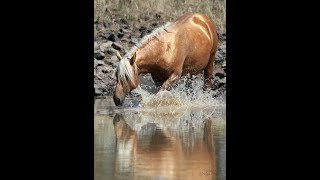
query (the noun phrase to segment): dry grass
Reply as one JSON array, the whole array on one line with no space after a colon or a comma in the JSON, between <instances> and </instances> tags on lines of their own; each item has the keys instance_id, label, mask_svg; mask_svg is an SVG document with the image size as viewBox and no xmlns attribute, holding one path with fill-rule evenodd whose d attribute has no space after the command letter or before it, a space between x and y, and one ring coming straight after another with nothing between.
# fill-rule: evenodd
<instances>
[{"instance_id":1,"label":"dry grass","mask_svg":"<svg viewBox=\"0 0 320 180\"><path fill-rule=\"evenodd\" d=\"M94 0L94 15L95 21L100 23L105 22L112 22L112 17L115 12L120 16L125 19L129 21L136 21L144 15L159 13L161 16L164 21L173 21L177 18L183 14L187 12L194 12L206 14L208 16L213 20L217 27L219 31L226 32L226 0Z\"/></svg>"}]
</instances>

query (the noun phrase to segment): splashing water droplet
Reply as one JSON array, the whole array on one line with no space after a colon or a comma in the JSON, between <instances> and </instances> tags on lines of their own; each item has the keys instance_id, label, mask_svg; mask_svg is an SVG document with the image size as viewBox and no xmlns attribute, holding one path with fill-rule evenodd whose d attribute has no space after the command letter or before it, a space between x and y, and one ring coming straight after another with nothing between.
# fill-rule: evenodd
<instances>
[{"instance_id":1,"label":"splashing water droplet","mask_svg":"<svg viewBox=\"0 0 320 180\"><path fill-rule=\"evenodd\" d=\"M199 107L216 106L225 106L225 94L218 97L214 97L216 92L212 91L203 91L203 76L199 75L200 76L185 76L179 79L176 84L171 91L161 91L156 95L147 91L149 89L154 89L154 85L147 85L143 84L143 89L139 86L133 92L140 94L141 98L141 106L144 107L156 108L163 107L191 107L195 106Z\"/></svg>"}]
</instances>

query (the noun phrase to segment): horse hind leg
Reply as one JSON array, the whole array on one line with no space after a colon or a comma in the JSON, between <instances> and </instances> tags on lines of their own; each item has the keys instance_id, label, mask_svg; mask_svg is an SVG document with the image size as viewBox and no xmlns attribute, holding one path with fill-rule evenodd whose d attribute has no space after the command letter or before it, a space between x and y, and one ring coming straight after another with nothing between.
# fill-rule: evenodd
<instances>
[{"instance_id":1,"label":"horse hind leg","mask_svg":"<svg viewBox=\"0 0 320 180\"><path fill-rule=\"evenodd\" d=\"M215 54L214 52L212 56L211 54L211 56L207 66L205 67L204 72L204 87L203 89L207 91L210 91L212 86L212 76L213 72L214 60L215 56L213 55Z\"/></svg>"},{"instance_id":2,"label":"horse hind leg","mask_svg":"<svg viewBox=\"0 0 320 180\"><path fill-rule=\"evenodd\" d=\"M192 75L188 74L186 77L185 87L186 87L187 92L186 92L188 95L193 94L194 90L193 89L192 81L193 81Z\"/></svg>"}]
</instances>

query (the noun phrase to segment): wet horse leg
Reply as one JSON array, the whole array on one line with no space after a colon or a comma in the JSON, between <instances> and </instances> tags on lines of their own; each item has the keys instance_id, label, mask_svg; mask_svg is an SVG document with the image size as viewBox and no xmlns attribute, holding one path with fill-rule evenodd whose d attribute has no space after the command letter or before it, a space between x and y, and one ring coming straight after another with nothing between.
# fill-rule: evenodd
<instances>
[{"instance_id":1,"label":"wet horse leg","mask_svg":"<svg viewBox=\"0 0 320 180\"><path fill-rule=\"evenodd\" d=\"M168 79L163 83L160 89L156 94L157 94L161 91L166 90L170 91L172 89L172 85L180 78L182 74L182 70L184 62L184 61L186 58L187 57L181 54L177 53L175 58L175 62L176 62L174 66L175 66L175 68L172 72Z\"/></svg>"},{"instance_id":2,"label":"wet horse leg","mask_svg":"<svg viewBox=\"0 0 320 180\"><path fill-rule=\"evenodd\" d=\"M212 80L213 68L213 64L215 56L214 54L216 53L213 53L213 55L211 55L210 59L208 63L208 64L204 70L204 90L209 91L210 91L212 86L212 82L211 78Z\"/></svg>"},{"instance_id":3,"label":"wet horse leg","mask_svg":"<svg viewBox=\"0 0 320 180\"><path fill-rule=\"evenodd\" d=\"M162 85L160 89L157 93L157 94L161 91L165 90L169 90L167 91L171 90L173 84L178 80L181 75L181 73L183 72L180 71L172 73L169 77Z\"/></svg>"}]
</instances>

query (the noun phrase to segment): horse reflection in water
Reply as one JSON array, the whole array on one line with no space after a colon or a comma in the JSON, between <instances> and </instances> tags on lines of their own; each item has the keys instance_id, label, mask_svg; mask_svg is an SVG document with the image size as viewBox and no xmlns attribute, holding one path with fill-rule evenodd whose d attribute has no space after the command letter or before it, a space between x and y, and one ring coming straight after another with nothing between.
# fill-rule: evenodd
<instances>
[{"instance_id":1,"label":"horse reflection in water","mask_svg":"<svg viewBox=\"0 0 320 180\"><path fill-rule=\"evenodd\" d=\"M185 130L172 131L171 125L164 128L163 125L149 119L137 130L134 130L125 120L124 116L121 114L116 114L113 121L116 138L115 177L122 179L130 178L128 179L216 179L216 163L215 150L213 142L213 136L211 128L211 120L209 119L202 122L202 126L195 126L191 123L187 121L187 125ZM170 119L173 121L178 121L175 119Z\"/></svg>"}]
</instances>

